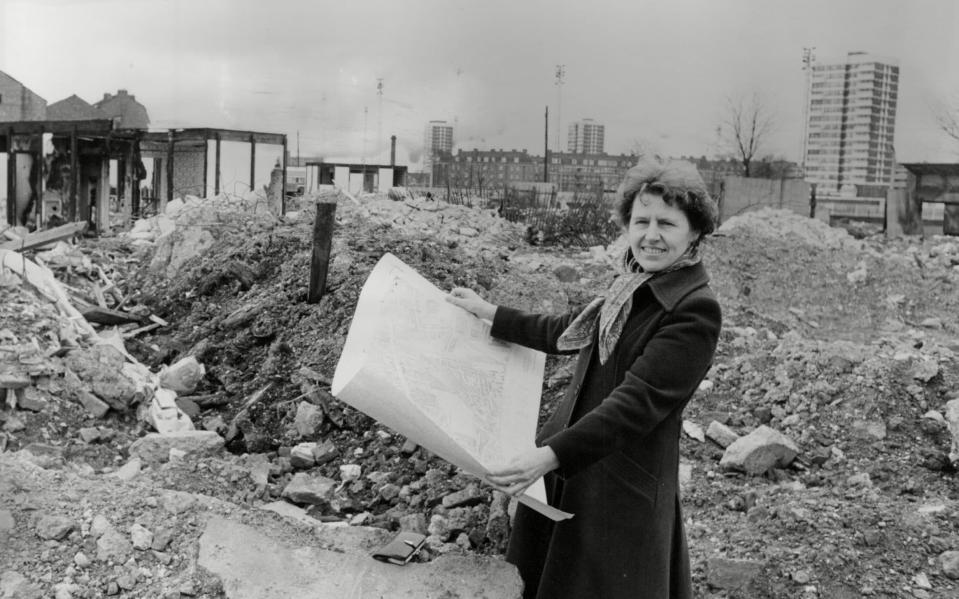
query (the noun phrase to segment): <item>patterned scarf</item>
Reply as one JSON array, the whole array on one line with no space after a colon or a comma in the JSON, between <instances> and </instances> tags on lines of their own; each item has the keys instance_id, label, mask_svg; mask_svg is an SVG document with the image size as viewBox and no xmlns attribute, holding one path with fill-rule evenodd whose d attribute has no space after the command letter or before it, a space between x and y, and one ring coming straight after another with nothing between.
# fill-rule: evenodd
<instances>
[{"instance_id":1,"label":"patterned scarf","mask_svg":"<svg viewBox=\"0 0 959 599\"><path fill-rule=\"evenodd\" d=\"M566 351L588 347L598 327L599 331L599 360L604 365L615 348L631 310L633 295L640 287L655 276L678 270L698 263L702 259L698 243L693 243L679 259L664 270L651 273L645 272L634 258L630 248L626 249L621 266L622 274L615 279L604 296L594 299L574 320L560 336L557 342L557 348Z\"/></svg>"}]
</instances>

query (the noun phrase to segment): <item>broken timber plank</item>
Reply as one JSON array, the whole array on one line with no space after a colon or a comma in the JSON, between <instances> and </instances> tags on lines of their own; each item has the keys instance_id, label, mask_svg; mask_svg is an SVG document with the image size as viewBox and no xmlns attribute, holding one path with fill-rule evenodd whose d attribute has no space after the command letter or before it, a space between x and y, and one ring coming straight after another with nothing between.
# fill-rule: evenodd
<instances>
[{"instance_id":1,"label":"broken timber plank","mask_svg":"<svg viewBox=\"0 0 959 599\"><path fill-rule=\"evenodd\" d=\"M92 290L96 298L97 304L102 308L108 308L104 295L98 284L93 283Z\"/></svg>"},{"instance_id":2,"label":"broken timber plank","mask_svg":"<svg viewBox=\"0 0 959 599\"><path fill-rule=\"evenodd\" d=\"M140 322L140 317L132 314L99 306L81 307L80 312L88 322L107 325L114 325Z\"/></svg>"},{"instance_id":3,"label":"broken timber plank","mask_svg":"<svg viewBox=\"0 0 959 599\"><path fill-rule=\"evenodd\" d=\"M252 406L259 402L272 387L273 383L272 381L254 393L246 400L241 408L236 414L228 426L228 429L224 438L228 442L233 440L239 433L239 421L246 416Z\"/></svg>"},{"instance_id":4,"label":"broken timber plank","mask_svg":"<svg viewBox=\"0 0 959 599\"><path fill-rule=\"evenodd\" d=\"M122 333L122 338L126 339L131 338L143 333L159 328L164 325L156 323L153 323Z\"/></svg>"},{"instance_id":5,"label":"broken timber plank","mask_svg":"<svg viewBox=\"0 0 959 599\"><path fill-rule=\"evenodd\" d=\"M50 229L29 234L21 239L0 244L0 249L6 249L16 251L22 251L42 246L53 242L72 237L77 234L84 232L88 226L88 221L78 221L80 222L71 223Z\"/></svg>"}]
</instances>

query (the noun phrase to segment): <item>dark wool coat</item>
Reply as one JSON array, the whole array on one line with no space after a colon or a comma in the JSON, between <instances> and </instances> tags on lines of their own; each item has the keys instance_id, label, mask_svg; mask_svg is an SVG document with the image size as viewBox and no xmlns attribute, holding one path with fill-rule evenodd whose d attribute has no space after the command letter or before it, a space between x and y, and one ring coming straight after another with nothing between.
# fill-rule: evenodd
<instances>
[{"instance_id":1,"label":"dark wool coat","mask_svg":"<svg viewBox=\"0 0 959 599\"><path fill-rule=\"evenodd\" d=\"M633 599L692 599L688 553L679 502L678 473L682 411L711 365L721 326L721 312L701 263L654 277L636 291L630 315L614 351L605 365L600 365L594 343L580 351L575 372L564 399L537 436L537 445L549 445L557 455L561 467L545 476L549 503L576 515L556 524L523 505L518 506L506 559L518 567L526 585L524 598ZM534 315L499 307L491 331L494 337L550 353L559 353L555 342L577 314L557 316Z\"/></svg>"}]
</instances>

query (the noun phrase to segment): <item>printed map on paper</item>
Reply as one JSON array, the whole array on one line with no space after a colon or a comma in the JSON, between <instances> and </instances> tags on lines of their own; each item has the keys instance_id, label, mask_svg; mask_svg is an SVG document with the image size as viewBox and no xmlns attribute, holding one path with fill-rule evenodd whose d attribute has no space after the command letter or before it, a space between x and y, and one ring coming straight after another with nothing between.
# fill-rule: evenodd
<instances>
[{"instance_id":1,"label":"printed map on paper","mask_svg":"<svg viewBox=\"0 0 959 599\"><path fill-rule=\"evenodd\" d=\"M490 465L501 464L521 452L533 448L545 360L543 353L490 338L490 324L445 301L446 294L390 253L377 263L364 285L332 384L333 395L466 471L482 478ZM544 483L537 481L520 500L555 520L571 516L545 505Z\"/></svg>"}]
</instances>

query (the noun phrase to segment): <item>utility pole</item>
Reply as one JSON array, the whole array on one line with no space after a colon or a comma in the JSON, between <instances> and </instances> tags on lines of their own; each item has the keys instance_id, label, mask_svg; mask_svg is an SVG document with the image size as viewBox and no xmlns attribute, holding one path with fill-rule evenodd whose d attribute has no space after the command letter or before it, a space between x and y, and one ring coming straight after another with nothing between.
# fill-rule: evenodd
<instances>
[{"instance_id":1,"label":"utility pole","mask_svg":"<svg viewBox=\"0 0 959 599\"><path fill-rule=\"evenodd\" d=\"M812 69L815 61L814 47L804 47L802 55L803 71L805 72L804 83L803 128L801 151L801 172L804 180L806 177L806 159L809 127L810 98Z\"/></svg>"},{"instance_id":2,"label":"utility pole","mask_svg":"<svg viewBox=\"0 0 959 599\"><path fill-rule=\"evenodd\" d=\"M364 123L362 143L362 152L361 161L362 165L366 166L367 137L368 106L364 106Z\"/></svg>"},{"instance_id":3,"label":"utility pole","mask_svg":"<svg viewBox=\"0 0 959 599\"><path fill-rule=\"evenodd\" d=\"M375 145L377 158L379 156L381 149L382 136L383 118L383 78L377 78L377 85L378 107L378 130L376 143Z\"/></svg>"},{"instance_id":4,"label":"utility pole","mask_svg":"<svg viewBox=\"0 0 959 599\"><path fill-rule=\"evenodd\" d=\"M548 133L549 129L548 105L545 108L544 142L544 153L543 176L543 181L548 183L549 179L548 173L549 153Z\"/></svg>"},{"instance_id":5,"label":"utility pole","mask_svg":"<svg viewBox=\"0 0 959 599\"><path fill-rule=\"evenodd\" d=\"M557 87L557 107L556 130L555 147L557 151L562 151L561 144L561 111L562 87L565 81L565 73L566 75L565 65L559 64L561 65L556 65L555 76L555 84Z\"/></svg>"}]
</instances>

